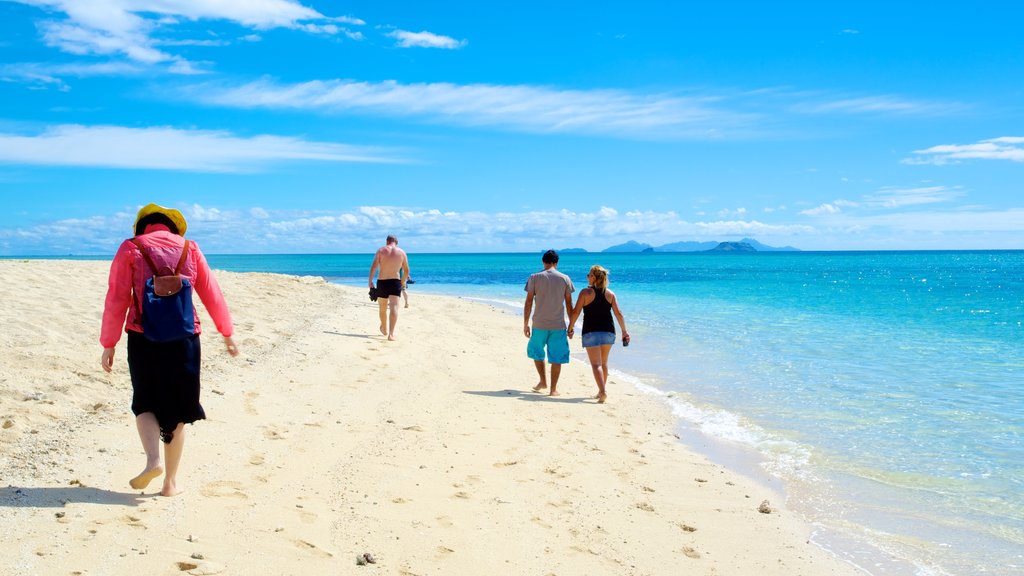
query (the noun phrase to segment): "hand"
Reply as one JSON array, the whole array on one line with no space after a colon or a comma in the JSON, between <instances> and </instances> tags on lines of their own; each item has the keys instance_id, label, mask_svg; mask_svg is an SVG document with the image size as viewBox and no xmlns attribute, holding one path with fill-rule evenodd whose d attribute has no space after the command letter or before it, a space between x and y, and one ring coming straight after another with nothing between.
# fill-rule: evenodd
<instances>
[{"instance_id":1,"label":"hand","mask_svg":"<svg viewBox=\"0 0 1024 576\"><path fill-rule=\"evenodd\" d=\"M232 357L237 357L239 353L239 349L238 348L231 337L224 337L224 340L227 351Z\"/></svg>"},{"instance_id":2,"label":"hand","mask_svg":"<svg viewBox=\"0 0 1024 576\"><path fill-rule=\"evenodd\" d=\"M569 326L567 332L568 338L572 340L574 333L574 326Z\"/></svg>"},{"instance_id":3,"label":"hand","mask_svg":"<svg viewBox=\"0 0 1024 576\"><path fill-rule=\"evenodd\" d=\"M527 325L525 325L524 328L524 334L528 339L531 335L531 328Z\"/></svg>"},{"instance_id":4,"label":"hand","mask_svg":"<svg viewBox=\"0 0 1024 576\"><path fill-rule=\"evenodd\" d=\"M104 370L109 373L112 372L113 362L114 358L115 350L114 348L104 348L101 357L101 365Z\"/></svg>"}]
</instances>

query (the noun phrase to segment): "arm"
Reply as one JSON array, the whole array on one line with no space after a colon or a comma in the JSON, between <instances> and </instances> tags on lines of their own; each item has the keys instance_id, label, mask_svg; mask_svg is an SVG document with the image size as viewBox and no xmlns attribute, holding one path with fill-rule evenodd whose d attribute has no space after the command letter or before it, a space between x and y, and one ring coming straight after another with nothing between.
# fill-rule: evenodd
<instances>
[{"instance_id":1,"label":"arm","mask_svg":"<svg viewBox=\"0 0 1024 576\"><path fill-rule=\"evenodd\" d=\"M568 329L568 334L571 339L573 335L575 324L582 311L584 305L583 300L586 290L582 290L578 296L575 306L572 309L569 314Z\"/></svg>"},{"instance_id":2,"label":"arm","mask_svg":"<svg viewBox=\"0 0 1024 576\"><path fill-rule=\"evenodd\" d=\"M200 249L194 242L189 242L196 265L196 272L195 289L200 298L214 322L217 329L223 337L227 351L232 356L238 356L238 349L233 340L233 324L229 309L224 298L222 291Z\"/></svg>"},{"instance_id":3,"label":"arm","mask_svg":"<svg viewBox=\"0 0 1024 576\"><path fill-rule=\"evenodd\" d=\"M378 250L375 254L370 268L368 280L368 287L373 289L373 282L374 276L380 264L380 251Z\"/></svg>"},{"instance_id":4,"label":"arm","mask_svg":"<svg viewBox=\"0 0 1024 576\"><path fill-rule=\"evenodd\" d=\"M101 357L101 367L108 372L112 372L115 348L124 327L127 312L131 304L132 294L133 273L129 249L124 242L116 253L112 262L108 279L108 289L105 299L101 325L100 345L104 348Z\"/></svg>"},{"instance_id":5,"label":"arm","mask_svg":"<svg viewBox=\"0 0 1024 576\"><path fill-rule=\"evenodd\" d=\"M402 267L399 273L400 277L400 280L403 290L410 275L410 272L407 255L403 253L403 260Z\"/></svg>"},{"instance_id":6,"label":"arm","mask_svg":"<svg viewBox=\"0 0 1024 576\"><path fill-rule=\"evenodd\" d=\"M528 339L531 335L531 329L529 324L535 295L533 291L528 291L524 305L523 321L524 319L523 328L524 334Z\"/></svg>"},{"instance_id":7,"label":"arm","mask_svg":"<svg viewBox=\"0 0 1024 576\"><path fill-rule=\"evenodd\" d=\"M606 291L606 297L609 301L613 313L617 320L624 338L629 339L629 334L626 327L624 317L618 305L615 295L610 291Z\"/></svg>"}]
</instances>

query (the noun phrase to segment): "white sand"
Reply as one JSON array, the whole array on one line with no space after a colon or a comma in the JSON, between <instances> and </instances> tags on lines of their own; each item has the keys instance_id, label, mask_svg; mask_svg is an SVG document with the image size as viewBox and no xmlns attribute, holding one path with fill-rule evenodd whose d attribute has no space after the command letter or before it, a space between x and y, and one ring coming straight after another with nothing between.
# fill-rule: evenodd
<instances>
[{"instance_id":1,"label":"white sand","mask_svg":"<svg viewBox=\"0 0 1024 576\"><path fill-rule=\"evenodd\" d=\"M112 375L101 371L98 336L108 263L0 260L0 519L0 572L6 575L195 574L607 575L638 574L765 575L860 574L807 541L809 529L768 490L691 452L674 437L667 407L611 379L609 404L596 405L590 369L577 361L565 367L557 400L529 392L537 376L526 355L520 317L464 300L413 294L410 309L401 309L396 342L386 342L377 331L377 311L363 290L327 284L318 278L217 272L235 319L241 356L230 358L204 311L204 405L209 419L189 427L179 480L186 493L173 498L158 497L159 478L140 494L127 485L145 463L130 411L130 386L122 338ZM376 565L356 566L357 554L373 554ZM758 513L759 503L770 498L774 513Z\"/></svg>"}]
</instances>

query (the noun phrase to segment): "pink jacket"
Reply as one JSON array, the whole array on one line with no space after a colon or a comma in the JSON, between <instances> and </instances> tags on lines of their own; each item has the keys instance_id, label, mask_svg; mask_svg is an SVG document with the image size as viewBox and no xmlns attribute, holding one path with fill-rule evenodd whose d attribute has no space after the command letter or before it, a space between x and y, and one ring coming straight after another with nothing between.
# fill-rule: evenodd
<instances>
[{"instance_id":1,"label":"pink jacket","mask_svg":"<svg viewBox=\"0 0 1024 576\"><path fill-rule=\"evenodd\" d=\"M133 291L142 295L146 282L153 274L138 248L129 240L125 240L119 248L111 264L108 287L102 320L100 343L105 348L113 348L119 341L122 329L143 332L138 315L138 302L133 300ZM233 325L229 311L220 288L214 277L204 256L195 242L189 242L189 254L180 274L189 279L222 336L233 336ZM173 270L181 254L184 239L161 225L152 225L147 228L147 233L137 236L158 267L166 265ZM196 310L195 334L201 333L200 320Z\"/></svg>"}]
</instances>

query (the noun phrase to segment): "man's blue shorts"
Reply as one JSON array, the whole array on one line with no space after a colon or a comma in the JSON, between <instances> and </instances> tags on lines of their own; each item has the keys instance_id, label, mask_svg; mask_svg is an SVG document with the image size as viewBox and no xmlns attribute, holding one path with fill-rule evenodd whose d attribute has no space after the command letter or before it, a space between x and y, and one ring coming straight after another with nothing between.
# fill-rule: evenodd
<instances>
[{"instance_id":1,"label":"man's blue shorts","mask_svg":"<svg viewBox=\"0 0 1024 576\"><path fill-rule=\"evenodd\" d=\"M528 357L537 361L545 361L545 347L547 351L547 361L553 364L565 364L569 362L569 348L566 330L554 330L532 329L527 348Z\"/></svg>"}]
</instances>

